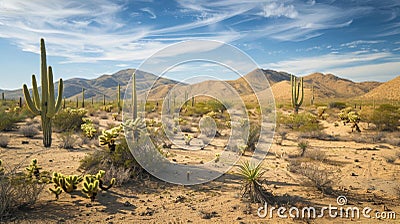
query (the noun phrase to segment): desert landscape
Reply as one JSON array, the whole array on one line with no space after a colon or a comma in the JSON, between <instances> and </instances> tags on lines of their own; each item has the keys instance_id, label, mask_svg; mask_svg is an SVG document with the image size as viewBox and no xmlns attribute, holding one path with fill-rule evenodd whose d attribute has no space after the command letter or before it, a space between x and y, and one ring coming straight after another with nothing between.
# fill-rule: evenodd
<instances>
[{"instance_id":1,"label":"desert landscape","mask_svg":"<svg viewBox=\"0 0 400 224\"><path fill-rule=\"evenodd\" d=\"M355 82L330 74L316 73L297 78L289 73L270 70L258 69L236 80L222 81L205 81L190 85L165 78L160 79L152 86L155 75L141 70L127 69L93 79L76 79L60 80L54 84L52 70L47 67L44 40L41 44L41 74L33 78L32 87L10 91L2 90L0 125L0 221L7 223L239 223L334 223L351 221L363 223L398 222L400 194L400 100L399 77L384 83L376 82ZM133 155L145 147L141 142L147 139L153 143L160 158L167 159L170 163L183 165L220 164L225 150L241 156L238 162L219 178L203 184L173 184L159 179L144 169ZM230 95L221 95L225 102L206 96L193 96L190 91L221 91L223 83L228 83L243 99L248 120L235 120L231 112L235 109L235 102L229 102ZM259 121L263 114L276 121L267 133L273 133L267 153L259 165L250 161L263 135ZM268 105L259 104L248 83L261 78L268 79L273 96ZM234 130L244 130L247 125L248 137L234 145L227 144ZM167 93L174 87L184 98L173 98ZM335 218L321 208L337 206ZM277 208L286 208L286 214L286 218L278 217ZM171 111L175 114L167 123L161 116ZM299 215L292 217L288 210L293 207L300 209ZM309 212L302 216L303 208L315 207L315 215ZM355 211L346 209L359 207L359 217L353 216ZM365 217L365 207L371 217ZM262 216L266 210L271 212ZM130 98L124 96L129 92Z\"/></svg>"}]
</instances>

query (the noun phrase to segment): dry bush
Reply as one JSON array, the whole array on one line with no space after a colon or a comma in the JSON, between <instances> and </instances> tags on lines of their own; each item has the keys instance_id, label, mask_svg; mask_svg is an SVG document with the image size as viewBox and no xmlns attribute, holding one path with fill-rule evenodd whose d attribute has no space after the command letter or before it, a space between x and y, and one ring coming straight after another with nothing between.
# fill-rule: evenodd
<instances>
[{"instance_id":1,"label":"dry bush","mask_svg":"<svg viewBox=\"0 0 400 224\"><path fill-rule=\"evenodd\" d=\"M307 158L309 158L317 161L324 162L322 161L326 160L327 156L325 152L318 149L309 149L311 150L307 150L304 156Z\"/></svg>"},{"instance_id":2,"label":"dry bush","mask_svg":"<svg viewBox=\"0 0 400 224\"><path fill-rule=\"evenodd\" d=\"M331 171L327 169L325 169L318 165L310 163L302 163L299 168L297 172L302 175L306 177L308 179L303 183L306 185L314 187L323 193L328 195L333 193L333 190L332 185L333 187L335 177Z\"/></svg>"},{"instance_id":3,"label":"dry bush","mask_svg":"<svg viewBox=\"0 0 400 224\"><path fill-rule=\"evenodd\" d=\"M396 160L400 158L400 152L396 152L394 155L390 155L384 156L386 162L391 164L395 163Z\"/></svg>"},{"instance_id":4,"label":"dry bush","mask_svg":"<svg viewBox=\"0 0 400 224\"><path fill-rule=\"evenodd\" d=\"M65 132L60 134L60 139L61 143L60 143L59 147L65 149L73 149L75 144L76 144L77 140L77 139L73 134L72 132Z\"/></svg>"},{"instance_id":5,"label":"dry bush","mask_svg":"<svg viewBox=\"0 0 400 224\"><path fill-rule=\"evenodd\" d=\"M180 128L182 132L184 132L193 133L192 129L190 125L181 125Z\"/></svg>"},{"instance_id":6,"label":"dry bush","mask_svg":"<svg viewBox=\"0 0 400 224\"><path fill-rule=\"evenodd\" d=\"M307 162L303 162L297 159L293 159L289 161L288 171L299 174L307 178L304 182L304 185L307 186L314 187L323 193L329 195L333 193L333 186L334 182L333 180L337 178L332 171L326 168L323 168L319 165L313 163Z\"/></svg>"},{"instance_id":7,"label":"dry bush","mask_svg":"<svg viewBox=\"0 0 400 224\"><path fill-rule=\"evenodd\" d=\"M0 135L0 147L5 148L8 146L9 142L9 137L4 135Z\"/></svg>"},{"instance_id":8,"label":"dry bush","mask_svg":"<svg viewBox=\"0 0 400 224\"><path fill-rule=\"evenodd\" d=\"M20 130L21 134L25 137L32 138L39 134L39 132L38 128L34 125L26 125L28 126L24 126L20 128Z\"/></svg>"},{"instance_id":9,"label":"dry bush","mask_svg":"<svg viewBox=\"0 0 400 224\"><path fill-rule=\"evenodd\" d=\"M34 179L28 178L22 173L16 173L19 167L15 167L9 171L2 174L0 174L0 222L5 221L11 218L15 218L16 210L26 208L35 204L40 194L43 190L46 184L43 184Z\"/></svg>"}]
</instances>

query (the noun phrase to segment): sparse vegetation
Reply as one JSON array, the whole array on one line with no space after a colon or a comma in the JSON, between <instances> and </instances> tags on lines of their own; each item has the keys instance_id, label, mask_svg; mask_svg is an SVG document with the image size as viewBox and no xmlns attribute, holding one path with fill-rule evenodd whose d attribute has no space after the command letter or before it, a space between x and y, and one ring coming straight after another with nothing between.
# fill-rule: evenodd
<instances>
[{"instance_id":1,"label":"sparse vegetation","mask_svg":"<svg viewBox=\"0 0 400 224\"><path fill-rule=\"evenodd\" d=\"M20 130L21 134L25 137L32 138L39 134L39 131L35 125L26 125L28 126L24 126L20 128Z\"/></svg>"}]
</instances>

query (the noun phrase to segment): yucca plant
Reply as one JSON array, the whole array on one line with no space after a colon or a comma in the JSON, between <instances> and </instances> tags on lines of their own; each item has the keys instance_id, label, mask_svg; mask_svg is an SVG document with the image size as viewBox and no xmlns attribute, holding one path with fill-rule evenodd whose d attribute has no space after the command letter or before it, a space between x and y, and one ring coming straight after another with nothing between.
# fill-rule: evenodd
<instances>
[{"instance_id":1,"label":"yucca plant","mask_svg":"<svg viewBox=\"0 0 400 224\"><path fill-rule=\"evenodd\" d=\"M248 161L244 161L242 164L238 165L238 173L243 179L242 193L242 197L248 197L251 202L258 202L263 203L274 204L273 194L269 192L264 188L260 182L261 178L266 171L261 168L261 163L257 165L252 164Z\"/></svg>"}]
</instances>

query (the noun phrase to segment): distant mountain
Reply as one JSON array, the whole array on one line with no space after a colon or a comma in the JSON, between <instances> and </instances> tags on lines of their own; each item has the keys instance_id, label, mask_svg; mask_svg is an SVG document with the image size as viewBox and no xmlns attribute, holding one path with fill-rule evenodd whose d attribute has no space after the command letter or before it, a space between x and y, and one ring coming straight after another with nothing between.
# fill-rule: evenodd
<instances>
[{"instance_id":1,"label":"distant mountain","mask_svg":"<svg viewBox=\"0 0 400 224\"><path fill-rule=\"evenodd\" d=\"M400 100L400 76L397 77L381 85L362 96L362 98L371 99L379 99L396 100Z\"/></svg>"},{"instance_id":2,"label":"distant mountain","mask_svg":"<svg viewBox=\"0 0 400 224\"><path fill-rule=\"evenodd\" d=\"M291 96L290 74L285 72L280 72L272 70L261 69L255 70L238 79L224 82L220 81L206 81L189 85L180 83L179 87L175 87L181 95L184 91L202 93L206 92L210 95L218 95L224 98L229 99L231 95L227 89L226 83L230 84L241 96L252 95L254 91L258 92L263 90L269 85L265 85L265 77L268 81L276 100L290 100ZM103 75L94 79L73 78L64 81L64 96L68 99L74 100L77 96L80 100L82 88L85 88L85 98L93 98L97 101L102 99L104 94L107 100L116 100L118 83L121 85L121 93L122 97L134 71L136 71L136 81L138 94L143 94L153 83L158 77L149 73L133 69L125 69L117 72L111 75ZM349 98L358 97L364 95L368 98L368 92L374 93L378 97L383 94L373 92L381 92L395 87L400 81L393 81L394 84L388 84L391 88L385 88L386 85L375 91L370 91L382 85L378 82L356 82L338 77L332 74L313 73L304 77L305 99L308 103L311 96L311 86L314 86L314 93L317 98ZM158 79L149 95L149 99L161 99L165 97L170 89L180 82L163 78ZM6 98L17 98L23 95L20 88L20 90L6 91ZM392 93L388 92L385 96L390 97L395 92L393 89ZM252 88L250 87L248 82L252 83Z\"/></svg>"},{"instance_id":3,"label":"distant mountain","mask_svg":"<svg viewBox=\"0 0 400 224\"><path fill-rule=\"evenodd\" d=\"M70 99L74 100L77 96L81 99L82 88L86 89L85 90L85 98L88 99L93 97L96 100L102 100L104 94L107 100L113 100L117 98L117 92L118 84L122 85L121 86L121 98L124 95L125 89L129 82L134 71L136 74L136 87L138 92L140 93L152 86L154 81L157 80L157 81L154 85L156 88L160 86L168 85L172 85L180 83L176 81L163 78L158 79L158 77L150 73L144 72L139 70L131 69L125 69L117 72L111 75L103 75L97 78L93 79L75 78L64 80L64 92L63 94L66 99ZM6 98L11 99L16 99L22 96L22 89L17 89L19 90L6 91ZM56 82L55 85L56 91L58 88L58 82Z\"/></svg>"}]
</instances>

